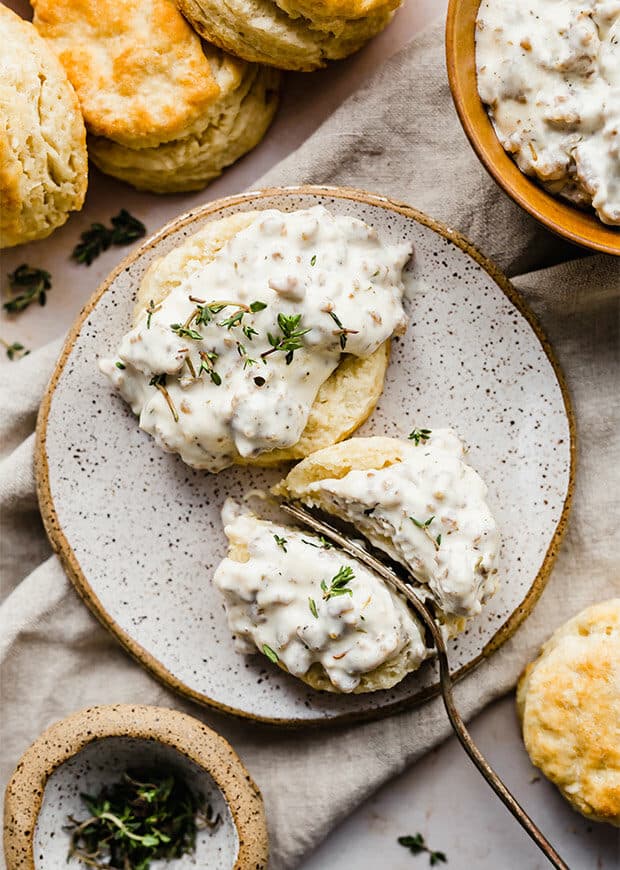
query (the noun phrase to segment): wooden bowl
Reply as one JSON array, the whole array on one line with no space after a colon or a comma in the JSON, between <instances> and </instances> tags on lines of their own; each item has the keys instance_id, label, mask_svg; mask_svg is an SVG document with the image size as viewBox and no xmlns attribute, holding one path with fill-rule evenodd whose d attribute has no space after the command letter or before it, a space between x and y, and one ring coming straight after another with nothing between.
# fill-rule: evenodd
<instances>
[{"instance_id":1,"label":"wooden bowl","mask_svg":"<svg viewBox=\"0 0 620 870\"><path fill-rule=\"evenodd\" d=\"M546 192L538 183L521 172L514 161L506 152L497 137L486 110L478 94L475 57L475 26L480 0L449 0L446 30L446 56L449 81L455 106L465 132L479 159L494 179L512 199L550 230L570 241L593 250L620 256L620 229L608 226L599 221L593 212L583 211Z\"/></svg>"},{"instance_id":2,"label":"wooden bowl","mask_svg":"<svg viewBox=\"0 0 620 870\"><path fill-rule=\"evenodd\" d=\"M115 783L123 771L133 767L163 767L181 774L193 791L203 794L221 820L213 832L203 831L198 834L195 855L176 859L170 866L178 870L207 866L215 870L266 870L268 855L268 843L265 816L261 795L236 754L224 739L198 720L171 709L136 705L113 705L89 708L74 714L48 728L22 756L6 789L4 815L4 847L7 870L55 870L66 865L71 835L64 829L68 815L83 819L85 810L80 793L98 793L102 785Z\"/></svg>"}]
</instances>

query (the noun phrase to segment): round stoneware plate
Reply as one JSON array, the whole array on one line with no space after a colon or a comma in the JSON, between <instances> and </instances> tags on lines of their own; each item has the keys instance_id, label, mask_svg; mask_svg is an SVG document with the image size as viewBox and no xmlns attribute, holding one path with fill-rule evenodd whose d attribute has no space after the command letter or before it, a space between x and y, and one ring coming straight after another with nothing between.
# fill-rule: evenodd
<instances>
[{"instance_id":1,"label":"round stoneware plate","mask_svg":"<svg viewBox=\"0 0 620 870\"><path fill-rule=\"evenodd\" d=\"M290 210L323 204L333 212L360 217L390 241L411 240L416 251L406 274L410 325L406 337L394 343L384 393L373 416L357 433L405 436L414 427L454 427L470 448L470 462L484 476L503 537L499 590L472 627L449 648L452 669L465 674L509 637L532 608L545 583L566 522L573 477L573 428L568 396L545 339L508 281L459 236L408 207L368 193L343 189L307 187L259 191L217 201L171 222L123 262L88 303L67 341L39 414L36 468L40 503L48 534L76 588L91 609L140 662L171 687L194 700L250 718L288 725L377 717L436 693L435 667L429 663L392 690L351 697L315 692L259 656L243 657L234 651L219 594L210 579L226 548L219 511L226 496L273 484L286 471L230 469L217 475L191 470L178 457L160 451L98 370L97 359L110 353L128 327L136 290L147 266L211 220L242 210L276 208Z\"/></svg>"}]
</instances>

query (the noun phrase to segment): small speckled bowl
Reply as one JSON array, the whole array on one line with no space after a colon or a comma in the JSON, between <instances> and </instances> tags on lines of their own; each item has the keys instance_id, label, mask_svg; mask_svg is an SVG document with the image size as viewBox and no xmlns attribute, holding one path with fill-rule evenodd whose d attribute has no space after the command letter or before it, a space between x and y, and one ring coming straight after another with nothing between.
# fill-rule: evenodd
<instances>
[{"instance_id":1,"label":"small speckled bowl","mask_svg":"<svg viewBox=\"0 0 620 870\"><path fill-rule=\"evenodd\" d=\"M481 0L449 0L446 30L446 58L450 86L455 106L465 132L475 152L489 173L512 199L549 229L572 242L591 249L620 256L620 228L604 225L592 211L582 210L549 193L534 180L522 173L514 161L506 152L500 142L478 93L476 71L475 46L475 25Z\"/></svg>"},{"instance_id":2,"label":"small speckled bowl","mask_svg":"<svg viewBox=\"0 0 620 870\"><path fill-rule=\"evenodd\" d=\"M198 832L196 853L169 862L155 861L157 869L187 870L198 867L213 870L261 870L267 866L268 842L263 802L259 791L236 754L224 739L198 720L174 710L149 706L115 705L89 708L74 714L48 728L22 756L6 789L4 816L4 847L7 870L57 870L66 865L71 835L64 829L68 815L83 819L85 808L79 793L97 793L103 785L115 783L124 769L144 766L168 769L181 775L194 791L203 795L221 820L214 829ZM70 864L78 870L85 865L76 860Z\"/></svg>"}]
</instances>

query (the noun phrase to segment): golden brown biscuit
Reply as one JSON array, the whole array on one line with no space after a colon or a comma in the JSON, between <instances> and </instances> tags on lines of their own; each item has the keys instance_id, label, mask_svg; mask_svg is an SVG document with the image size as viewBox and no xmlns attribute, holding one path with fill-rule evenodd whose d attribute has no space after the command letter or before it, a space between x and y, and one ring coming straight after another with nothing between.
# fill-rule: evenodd
<instances>
[{"instance_id":1,"label":"golden brown biscuit","mask_svg":"<svg viewBox=\"0 0 620 870\"><path fill-rule=\"evenodd\" d=\"M276 71L239 60L203 43L170 0L34 0L36 26L58 55L77 90L89 132L89 155L99 169L140 189L160 193L189 191L201 189L261 140L275 115L280 78Z\"/></svg>"},{"instance_id":2,"label":"golden brown biscuit","mask_svg":"<svg viewBox=\"0 0 620 870\"><path fill-rule=\"evenodd\" d=\"M173 0L31 0L35 12L33 23L58 56L77 92L89 132L134 148L150 147L196 132L204 127L204 114L219 96L219 89L203 51L200 40L178 12Z\"/></svg>"},{"instance_id":3,"label":"golden brown biscuit","mask_svg":"<svg viewBox=\"0 0 620 870\"><path fill-rule=\"evenodd\" d=\"M159 193L179 192L199 190L222 173L223 169L235 162L260 142L271 123L277 109L280 73L272 68L244 62L205 44L205 52L220 90L218 98L202 119L203 128L198 132L149 148L131 148L102 137L89 137L89 153L93 162L101 171L127 182L138 189Z\"/></svg>"},{"instance_id":4,"label":"golden brown biscuit","mask_svg":"<svg viewBox=\"0 0 620 870\"><path fill-rule=\"evenodd\" d=\"M321 0L317 4L311 0L227 0L226 4L218 0L177 0L180 9L194 27L205 39L238 56L250 61L268 64L284 69L311 70L324 66L328 60L344 58L357 50L387 25L401 0Z\"/></svg>"},{"instance_id":5,"label":"golden brown biscuit","mask_svg":"<svg viewBox=\"0 0 620 870\"><path fill-rule=\"evenodd\" d=\"M620 597L587 608L558 629L542 648L540 656L524 670L518 685L517 702L525 745L532 761L557 787L574 808L590 819L620 825Z\"/></svg>"},{"instance_id":6,"label":"golden brown biscuit","mask_svg":"<svg viewBox=\"0 0 620 870\"><path fill-rule=\"evenodd\" d=\"M313 452L345 438L365 421L374 408L381 394L389 360L389 341L385 343L366 359L344 355L340 364L319 390L300 441L291 447L264 453L255 458L236 457L236 464L269 466L304 457ZM145 274L138 291L134 313L134 324L144 315L144 311L151 299L157 304L181 281L212 260L225 243L254 221L261 213L256 211L242 213L207 223L205 227L163 257L153 262Z\"/></svg>"},{"instance_id":7,"label":"golden brown biscuit","mask_svg":"<svg viewBox=\"0 0 620 870\"><path fill-rule=\"evenodd\" d=\"M0 4L0 39L2 46L0 61L0 114L2 118L0 137L0 247L7 247L48 236L55 228L65 223L70 212L82 208L87 186L86 134L76 95L56 57L29 22L24 21L4 6Z\"/></svg>"}]
</instances>

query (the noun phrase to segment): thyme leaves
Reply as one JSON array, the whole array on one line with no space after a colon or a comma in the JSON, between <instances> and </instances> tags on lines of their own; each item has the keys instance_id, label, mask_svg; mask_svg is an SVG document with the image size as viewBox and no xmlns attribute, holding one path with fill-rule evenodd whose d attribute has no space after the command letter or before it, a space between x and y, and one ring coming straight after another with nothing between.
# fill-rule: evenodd
<instances>
[{"instance_id":1,"label":"thyme leaves","mask_svg":"<svg viewBox=\"0 0 620 870\"><path fill-rule=\"evenodd\" d=\"M275 534L273 536L277 546L281 548L286 554L287 551L287 539L286 539Z\"/></svg>"},{"instance_id":2,"label":"thyme leaves","mask_svg":"<svg viewBox=\"0 0 620 870\"><path fill-rule=\"evenodd\" d=\"M199 354L201 362L197 377L202 377L203 372L206 372L210 379L216 386L220 386L222 382L221 376L216 372L214 367L219 355L214 351L209 352L201 351Z\"/></svg>"},{"instance_id":3,"label":"thyme leaves","mask_svg":"<svg viewBox=\"0 0 620 870\"><path fill-rule=\"evenodd\" d=\"M334 597L341 596L347 594L352 597L352 590L347 586L355 577L353 569L349 566L342 566L337 573L332 579L329 586L327 584L325 580L322 580L320 585L323 593L323 599L327 601Z\"/></svg>"},{"instance_id":4,"label":"thyme leaves","mask_svg":"<svg viewBox=\"0 0 620 870\"><path fill-rule=\"evenodd\" d=\"M143 223L133 216L126 209L122 209L117 215L111 218L112 227L110 228L99 222L93 223L89 229L81 233L79 242L74 248L71 256L78 263L90 266L92 262L112 245L121 246L132 243L146 234L146 228Z\"/></svg>"},{"instance_id":5,"label":"thyme leaves","mask_svg":"<svg viewBox=\"0 0 620 870\"><path fill-rule=\"evenodd\" d=\"M9 313L16 314L22 312L35 301L41 306L46 305L47 293L52 288L51 275L46 270L23 264L8 275L9 285L14 297L3 303L3 308Z\"/></svg>"},{"instance_id":6,"label":"thyme leaves","mask_svg":"<svg viewBox=\"0 0 620 870\"><path fill-rule=\"evenodd\" d=\"M24 345L17 341L10 344L5 340L0 338L0 342L6 349L6 354L10 361L15 361L29 354L30 350L24 347Z\"/></svg>"},{"instance_id":7,"label":"thyme leaves","mask_svg":"<svg viewBox=\"0 0 620 870\"><path fill-rule=\"evenodd\" d=\"M432 430L428 429L419 429L415 428L408 436L408 439L414 441L414 443L417 447L421 442L423 444L427 442L432 434Z\"/></svg>"},{"instance_id":8,"label":"thyme leaves","mask_svg":"<svg viewBox=\"0 0 620 870\"><path fill-rule=\"evenodd\" d=\"M441 863L447 863L447 857L443 852L430 849L426 844L425 839L420 832L413 835L400 836L397 841L400 845L408 849L415 856L426 852L429 856L429 862L430 866L435 866Z\"/></svg>"},{"instance_id":9,"label":"thyme leaves","mask_svg":"<svg viewBox=\"0 0 620 870\"><path fill-rule=\"evenodd\" d=\"M306 539L302 539L303 543L312 547L323 549L330 549L335 546L322 535L319 535L318 539L320 543L315 543Z\"/></svg>"},{"instance_id":10,"label":"thyme leaves","mask_svg":"<svg viewBox=\"0 0 620 870\"><path fill-rule=\"evenodd\" d=\"M279 661L279 657L275 651L267 644L263 644L262 651L264 654L272 663L277 664Z\"/></svg>"},{"instance_id":11,"label":"thyme leaves","mask_svg":"<svg viewBox=\"0 0 620 870\"><path fill-rule=\"evenodd\" d=\"M67 829L71 837L68 860L74 857L93 867L127 868L132 867L138 870L149 870L152 861L158 859L175 859L194 852L198 830L206 828L214 829L220 821L202 795L194 793L182 779L175 775L153 770L126 771L119 781L102 789L97 795L81 795L90 816L83 821L69 816Z\"/></svg>"},{"instance_id":12,"label":"thyme leaves","mask_svg":"<svg viewBox=\"0 0 620 870\"><path fill-rule=\"evenodd\" d=\"M303 345L302 337L310 332L310 328L300 329L302 314L288 315L279 312L277 319L278 326L282 334L281 336L275 336L267 332L268 341L271 346L269 350L265 351L260 356L264 360L273 353L280 351L285 353L285 361L288 366L293 360L294 352L304 346Z\"/></svg>"},{"instance_id":13,"label":"thyme leaves","mask_svg":"<svg viewBox=\"0 0 620 870\"><path fill-rule=\"evenodd\" d=\"M338 330L334 331L334 335L338 335L341 349L345 351L348 335L354 334L358 334L360 330L346 329L343 325L337 314L333 311L328 311L329 315L338 327Z\"/></svg>"},{"instance_id":14,"label":"thyme leaves","mask_svg":"<svg viewBox=\"0 0 620 870\"><path fill-rule=\"evenodd\" d=\"M438 550L441 544L441 534L438 534L435 538L431 533L429 528L435 519L434 515L423 521L410 516L409 518L417 528L423 531L432 543L436 550Z\"/></svg>"},{"instance_id":15,"label":"thyme leaves","mask_svg":"<svg viewBox=\"0 0 620 870\"><path fill-rule=\"evenodd\" d=\"M154 375L149 382L149 386L155 386L162 394L172 414L174 421L178 423L179 419L179 416L175 406L166 386L167 380L166 374L161 374L159 375Z\"/></svg>"},{"instance_id":16,"label":"thyme leaves","mask_svg":"<svg viewBox=\"0 0 620 870\"><path fill-rule=\"evenodd\" d=\"M424 521L420 521L413 517L409 517L416 527L421 528L419 529L424 529L428 528L435 518L436 517L432 516Z\"/></svg>"}]
</instances>

